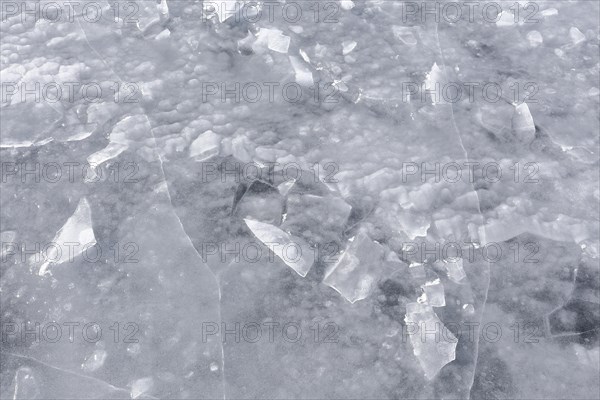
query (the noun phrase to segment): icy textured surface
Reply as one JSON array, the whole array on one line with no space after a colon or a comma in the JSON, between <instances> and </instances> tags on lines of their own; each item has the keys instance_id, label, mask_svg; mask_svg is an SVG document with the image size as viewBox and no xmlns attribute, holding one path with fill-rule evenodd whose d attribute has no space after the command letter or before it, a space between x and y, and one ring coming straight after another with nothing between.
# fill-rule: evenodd
<instances>
[{"instance_id":1,"label":"icy textured surface","mask_svg":"<svg viewBox=\"0 0 600 400\"><path fill-rule=\"evenodd\" d=\"M0 24L0 62L2 81L17 84L14 92L3 85L1 104L0 279L2 342L0 366L0 398L226 398L444 399L467 398L597 398L600 311L599 226L599 3L574 1L504 2L497 21L485 21L480 3L472 22L466 8L457 22L450 5L445 16L421 15L421 2L367 0L281 1L269 11L267 4L243 1L85 1L75 7L74 21L26 20L3 6ZM103 94L91 100L78 91L57 101L36 100L22 90L54 83L97 83ZM460 82L464 94L458 102L426 92ZM500 87L503 95L494 101L482 98L482 86L492 83L488 96ZM288 244L289 254L268 249L270 240ZM261 86L263 98L253 102L247 84ZM63 327L61 339L48 338L55 323ZM454 169L441 169L455 163L462 166L462 175L454 180ZM464 163L479 163L472 180ZM61 258L46 245L52 242L61 247ZM299 101L290 101L297 87L303 95ZM71 242L81 243L66 260ZM66 324L76 324L72 341ZM271 100L267 84L277 84ZM85 324L92 339L81 338ZM90 18L97 6L102 18ZM463 253L455 258L456 242Z\"/></svg>"}]
</instances>

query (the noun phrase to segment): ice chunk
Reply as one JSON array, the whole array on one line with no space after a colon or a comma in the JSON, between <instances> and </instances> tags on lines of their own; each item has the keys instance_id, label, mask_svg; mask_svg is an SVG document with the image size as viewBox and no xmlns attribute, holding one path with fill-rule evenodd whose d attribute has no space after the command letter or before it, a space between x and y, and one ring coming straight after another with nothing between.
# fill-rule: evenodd
<instances>
[{"instance_id":1,"label":"ice chunk","mask_svg":"<svg viewBox=\"0 0 600 400\"><path fill-rule=\"evenodd\" d=\"M170 37L170 31L167 29L163 29L157 36L156 34L155 40L162 40L166 39Z\"/></svg>"},{"instance_id":2,"label":"ice chunk","mask_svg":"<svg viewBox=\"0 0 600 400\"><path fill-rule=\"evenodd\" d=\"M277 186L277 187L279 191L282 196L287 196L287 195L296 182L295 180L286 180Z\"/></svg>"},{"instance_id":3,"label":"ice chunk","mask_svg":"<svg viewBox=\"0 0 600 400\"><path fill-rule=\"evenodd\" d=\"M424 83L426 91L433 93L439 93L440 86L444 81L444 76L443 72L435 62L434 63L429 73L427 73L425 79ZM441 96L432 96L432 104L441 103Z\"/></svg>"},{"instance_id":4,"label":"ice chunk","mask_svg":"<svg viewBox=\"0 0 600 400\"><path fill-rule=\"evenodd\" d=\"M424 280L426 277L426 273L425 268L423 264L418 262L411 262L409 266L409 270L411 275L413 279L418 280Z\"/></svg>"},{"instance_id":5,"label":"ice chunk","mask_svg":"<svg viewBox=\"0 0 600 400\"><path fill-rule=\"evenodd\" d=\"M245 219L246 224L255 236L286 264L302 277L306 276L313 264L314 259L313 257L314 253L308 244L302 239L289 234L275 226L257 221Z\"/></svg>"},{"instance_id":6,"label":"ice chunk","mask_svg":"<svg viewBox=\"0 0 600 400\"><path fill-rule=\"evenodd\" d=\"M413 240L418 237L423 237L427 236L427 232L431 224L429 216L417 212L411 209L406 210L399 208L393 215L393 222L398 223L397 230L405 233L410 240Z\"/></svg>"},{"instance_id":7,"label":"ice chunk","mask_svg":"<svg viewBox=\"0 0 600 400\"><path fill-rule=\"evenodd\" d=\"M200 135L194 142L190 145L189 156L197 161L204 161L210 158L219 154L220 143L221 141L221 136L217 134L210 130L208 130Z\"/></svg>"},{"instance_id":8,"label":"ice chunk","mask_svg":"<svg viewBox=\"0 0 600 400\"><path fill-rule=\"evenodd\" d=\"M409 27L394 25L396 26L392 26L392 30L394 37L402 42L407 45L412 46L416 45L418 42L411 28Z\"/></svg>"},{"instance_id":9,"label":"ice chunk","mask_svg":"<svg viewBox=\"0 0 600 400\"><path fill-rule=\"evenodd\" d=\"M99 369L103 366L107 356L107 351L99 349L93 352L85 361L82 365L82 369L86 372L93 372Z\"/></svg>"},{"instance_id":10,"label":"ice chunk","mask_svg":"<svg viewBox=\"0 0 600 400\"><path fill-rule=\"evenodd\" d=\"M574 45L575 44L576 45L586 40L586 36L577 28L575 27L571 27L569 31L569 35Z\"/></svg>"},{"instance_id":11,"label":"ice chunk","mask_svg":"<svg viewBox=\"0 0 600 400\"><path fill-rule=\"evenodd\" d=\"M159 4L158 3L157 8L160 14L161 14L164 16L168 16L169 14L169 8L167 2L167 0L161 0Z\"/></svg>"},{"instance_id":12,"label":"ice chunk","mask_svg":"<svg viewBox=\"0 0 600 400\"><path fill-rule=\"evenodd\" d=\"M462 279L466 277L466 274L463 268L463 258L451 259L453 260L444 261L445 268L447 272L449 279L458 284Z\"/></svg>"},{"instance_id":13,"label":"ice chunk","mask_svg":"<svg viewBox=\"0 0 600 400\"><path fill-rule=\"evenodd\" d=\"M291 38L283 34L281 30L275 29L261 28L257 36L257 40L254 42L252 47L254 51L258 53L266 47L267 48L273 51L285 54L287 54L289 47Z\"/></svg>"},{"instance_id":14,"label":"ice chunk","mask_svg":"<svg viewBox=\"0 0 600 400\"><path fill-rule=\"evenodd\" d=\"M110 142L105 148L88 156L87 161L94 169L98 167L104 162L114 158L126 150L133 144L138 144L148 137L151 128L146 115L137 114L139 115L129 115L124 117L116 124L110 134L109 138Z\"/></svg>"},{"instance_id":15,"label":"ice chunk","mask_svg":"<svg viewBox=\"0 0 600 400\"><path fill-rule=\"evenodd\" d=\"M295 72L295 78L297 83L303 86L311 87L314 83L313 77L312 73L309 68L296 57L290 56L290 62Z\"/></svg>"},{"instance_id":16,"label":"ice chunk","mask_svg":"<svg viewBox=\"0 0 600 400\"><path fill-rule=\"evenodd\" d=\"M144 378L138 379L130 383L131 388L130 395L132 399L140 398L140 396L148 394L152 389L154 385L154 381L152 377L146 377Z\"/></svg>"},{"instance_id":17,"label":"ice chunk","mask_svg":"<svg viewBox=\"0 0 600 400\"><path fill-rule=\"evenodd\" d=\"M500 13L498 17L499 17L498 21L496 21L496 25L499 27L506 27L511 26L515 24L515 16L511 13L507 11L504 11Z\"/></svg>"},{"instance_id":18,"label":"ice chunk","mask_svg":"<svg viewBox=\"0 0 600 400\"><path fill-rule=\"evenodd\" d=\"M16 232L14 231L4 231L0 233L0 257L4 257L6 253L8 253L11 248L16 245L14 241L16 237Z\"/></svg>"},{"instance_id":19,"label":"ice chunk","mask_svg":"<svg viewBox=\"0 0 600 400\"><path fill-rule=\"evenodd\" d=\"M419 298L419 301L433 307L441 307L445 306L445 294L443 285L438 278L436 280L428 282L421 286L423 290L423 296Z\"/></svg>"},{"instance_id":20,"label":"ice chunk","mask_svg":"<svg viewBox=\"0 0 600 400\"><path fill-rule=\"evenodd\" d=\"M136 13L135 17L137 22L138 29L142 31L146 31L150 27L154 25L160 21L159 10L159 5L155 1L137 0Z\"/></svg>"},{"instance_id":21,"label":"ice chunk","mask_svg":"<svg viewBox=\"0 0 600 400\"><path fill-rule=\"evenodd\" d=\"M558 10L555 8L549 8L547 9L542 11L541 14L541 15L545 17L558 15Z\"/></svg>"},{"instance_id":22,"label":"ice chunk","mask_svg":"<svg viewBox=\"0 0 600 400\"><path fill-rule=\"evenodd\" d=\"M342 49L343 55L346 55L353 51L356 46L357 46L357 42L355 41L349 41L351 40L342 42Z\"/></svg>"},{"instance_id":23,"label":"ice chunk","mask_svg":"<svg viewBox=\"0 0 600 400\"><path fill-rule=\"evenodd\" d=\"M527 34L527 39L532 47L537 47L543 43L543 37L539 31L533 30Z\"/></svg>"},{"instance_id":24,"label":"ice chunk","mask_svg":"<svg viewBox=\"0 0 600 400\"><path fill-rule=\"evenodd\" d=\"M66 222L56 235L52 242L55 245L50 247L45 254L47 259L42 265L39 270L39 275L42 276L49 272L48 267L52 264L60 264L70 260L71 258L79 255L89 248L97 243L92 226L92 218L90 205L85 197L80 200L77 208L72 216ZM70 255L70 248L73 248L73 253Z\"/></svg>"},{"instance_id":25,"label":"ice chunk","mask_svg":"<svg viewBox=\"0 0 600 400\"><path fill-rule=\"evenodd\" d=\"M325 273L325 277L323 283L337 291L351 303L366 298L370 293L378 278L384 255L384 250L382 246L370 239L368 235L362 230L361 230L349 244L342 255L337 262L330 267Z\"/></svg>"},{"instance_id":26,"label":"ice chunk","mask_svg":"<svg viewBox=\"0 0 600 400\"><path fill-rule=\"evenodd\" d=\"M536 130L532 115L526 102L520 104L515 106L515 107L512 119L512 131L515 136L520 140L525 143L531 143L535 137L535 132Z\"/></svg>"},{"instance_id":27,"label":"ice chunk","mask_svg":"<svg viewBox=\"0 0 600 400\"><path fill-rule=\"evenodd\" d=\"M87 157L87 161L94 169L109 160L115 158L128 148L128 146L124 144L118 143L109 143L105 148L94 153Z\"/></svg>"},{"instance_id":28,"label":"ice chunk","mask_svg":"<svg viewBox=\"0 0 600 400\"><path fill-rule=\"evenodd\" d=\"M340 2L340 6L343 10L347 11L350 10L356 6L352 0L339 0Z\"/></svg>"},{"instance_id":29,"label":"ice chunk","mask_svg":"<svg viewBox=\"0 0 600 400\"><path fill-rule=\"evenodd\" d=\"M417 328L416 332L410 335L410 341L413 347L413 351L419 362L424 372L427 379L432 380L443 366L454 360L456 355L455 351L457 343L457 339L443 324L433 310L432 306L416 303L409 303L407 306L407 312L405 318L406 324Z\"/></svg>"}]
</instances>

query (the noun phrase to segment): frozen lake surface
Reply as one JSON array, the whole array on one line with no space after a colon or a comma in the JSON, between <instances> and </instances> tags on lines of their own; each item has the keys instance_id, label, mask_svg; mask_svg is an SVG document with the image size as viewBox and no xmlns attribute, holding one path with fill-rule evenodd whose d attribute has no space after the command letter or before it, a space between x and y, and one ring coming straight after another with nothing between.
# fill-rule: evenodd
<instances>
[{"instance_id":1,"label":"frozen lake surface","mask_svg":"<svg viewBox=\"0 0 600 400\"><path fill-rule=\"evenodd\" d=\"M482 1L478 2L363 0L182 1L176 0L1 1L0 6L1 126L0 257L1 334L0 397L15 399L87 399L128 398L201 399L600 399L599 133L600 129L600 4L596 1Z\"/></svg>"}]
</instances>

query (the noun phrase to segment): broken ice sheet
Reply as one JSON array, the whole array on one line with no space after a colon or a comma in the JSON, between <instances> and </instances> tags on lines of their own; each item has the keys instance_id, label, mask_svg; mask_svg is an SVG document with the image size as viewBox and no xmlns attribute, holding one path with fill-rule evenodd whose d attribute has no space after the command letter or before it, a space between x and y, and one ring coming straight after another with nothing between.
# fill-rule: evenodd
<instances>
[{"instance_id":1,"label":"broken ice sheet","mask_svg":"<svg viewBox=\"0 0 600 400\"><path fill-rule=\"evenodd\" d=\"M58 232L52 242L53 246L50 246L48 250L44 255L46 259L40 268L38 274L42 276L50 272L48 269L50 265L60 264L70 260L97 243L92 226L92 219L90 206L86 198L82 198L73 214ZM69 254L71 246L74 247L72 254ZM41 256L38 254L31 257L35 258Z\"/></svg>"},{"instance_id":2,"label":"broken ice sheet","mask_svg":"<svg viewBox=\"0 0 600 400\"><path fill-rule=\"evenodd\" d=\"M405 319L405 323L409 326L417 328L415 332L410 335L410 341L413 347L413 351L419 362L424 372L426 378L430 380L435 377L442 367L454 360L456 356L456 351L457 339L444 325L433 310L432 306L418 303L408 303Z\"/></svg>"},{"instance_id":3,"label":"broken ice sheet","mask_svg":"<svg viewBox=\"0 0 600 400\"><path fill-rule=\"evenodd\" d=\"M384 250L382 246L374 241L361 229L358 234L351 240L344 252L339 258L337 262L330 267L325 273L325 277L323 283L337 291L351 303L364 299L369 295L379 277L383 262Z\"/></svg>"},{"instance_id":4,"label":"broken ice sheet","mask_svg":"<svg viewBox=\"0 0 600 400\"><path fill-rule=\"evenodd\" d=\"M0 148L21 147L27 147L51 139L51 129L53 125L59 121L62 116L51 106L43 102L36 103L30 102L22 102L6 106L1 108L2 118L2 135L0 135Z\"/></svg>"},{"instance_id":5,"label":"broken ice sheet","mask_svg":"<svg viewBox=\"0 0 600 400\"><path fill-rule=\"evenodd\" d=\"M123 152L133 145L137 146L142 145L150 133L151 128L146 116L141 114L136 115L129 115L120 120L114 127L110 134L109 138L110 142L106 147L88 156L87 161L94 170L102 164L107 161L117 157Z\"/></svg>"},{"instance_id":6,"label":"broken ice sheet","mask_svg":"<svg viewBox=\"0 0 600 400\"><path fill-rule=\"evenodd\" d=\"M313 264L314 258L314 253L306 242L300 238L291 235L275 226L257 221L245 219L245 222L255 236L271 250L280 259L302 277L306 276Z\"/></svg>"}]
</instances>

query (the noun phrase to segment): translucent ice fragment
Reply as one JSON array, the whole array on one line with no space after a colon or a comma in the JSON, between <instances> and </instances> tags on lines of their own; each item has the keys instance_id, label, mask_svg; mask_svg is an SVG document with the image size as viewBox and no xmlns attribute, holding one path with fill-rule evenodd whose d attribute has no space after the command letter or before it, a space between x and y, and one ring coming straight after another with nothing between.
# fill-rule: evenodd
<instances>
[{"instance_id":1,"label":"translucent ice fragment","mask_svg":"<svg viewBox=\"0 0 600 400\"><path fill-rule=\"evenodd\" d=\"M410 330L416 332L410 335L410 340L413 347L413 351L419 362L424 372L427 379L432 380L441 369L444 366L455 359L457 339L443 324L437 316L430 305L415 303L408 303L405 321L408 326L416 327L418 329Z\"/></svg>"},{"instance_id":2,"label":"translucent ice fragment","mask_svg":"<svg viewBox=\"0 0 600 400\"><path fill-rule=\"evenodd\" d=\"M60 264L70 260L97 243L92 226L91 208L85 197L80 200L77 208L74 213L57 233L52 242L53 246L49 246L48 250L43 253L46 259L40 268L39 275L42 276L46 273L50 264Z\"/></svg>"},{"instance_id":3,"label":"translucent ice fragment","mask_svg":"<svg viewBox=\"0 0 600 400\"><path fill-rule=\"evenodd\" d=\"M50 130L55 123L62 117L53 107L44 102L34 102L32 101L13 104L2 108L2 135L0 135L0 148L27 147L35 144L39 144L40 140L49 139L51 134Z\"/></svg>"},{"instance_id":4,"label":"translucent ice fragment","mask_svg":"<svg viewBox=\"0 0 600 400\"><path fill-rule=\"evenodd\" d=\"M555 8L549 8L547 9L542 11L541 14L541 15L545 17L558 15L558 10Z\"/></svg>"},{"instance_id":5,"label":"translucent ice fragment","mask_svg":"<svg viewBox=\"0 0 600 400\"><path fill-rule=\"evenodd\" d=\"M295 180L287 180L285 181L277 186L277 187L279 191L282 196L287 196L287 195L296 182Z\"/></svg>"},{"instance_id":6,"label":"translucent ice fragment","mask_svg":"<svg viewBox=\"0 0 600 400\"><path fill-rule=\"evenodd\" d=\"M346 55L353 51L356 46L357 46L357 42L355 41L346 41L342 42L342 47L343 55Z\"/></svg>"},{"instance_id":7,"label":"translucent ice fragment","mask_svg":"<svg viewBox=\"0 0 600 400\"><path fill-rule=\"evenodd\" d=\"M109 160L115 158L128 148L128 146L124 144L111 142L105 148L98 151L87 157L87 161L93 168L97 167Z\"/></svg>"},{"instance_id":8,"label":"translucent ice fragment","mask_svg":"<svg viewBox=\"0 0 600 400\"><path fill-rule=\"evenodd\" d=\"M454 282L459 283L462 279L466 277L466 274L463 268L463 258L458 258L443 262L445 266L449 279Z\"/></svg>"},{"instance_id":9,"label":"translucent ice fragment","mask_svg":"<svg viewBox=\"0 0 600 400\"><path fill-rule=\"evenodd\" d=\"M356 6L352 0L339 0L340 2L340 6L342 9L347 11L350 10Z\"/></svg>"},{"instance_id":10,"label":"translucent ice fragment","mask_svg":"<svg viewBox=\"0 0 600 400\"><path fill-rule=\"evenodd\" d=\"M275 29L261 28L258 34L257 40L253 45L253 49L255 52L259 52L266 47L271 50L280 53L287 54L289 47L291 38L283 34L281 30Z\"/></svg>"},{"instance_id":11,"label":"translucent ice fragment","mask_svg":"<svg viewBox=\"0 0 600 400\"><path fill-rule=\"evenodd\" d=\"M569 31L569 35L574 45L575 44L576 45L586 40L586 36L577 28L575 27L571 27Z\"/></svg>"},{"instance_id":12,"label":"translucent ice fragment","mask_svg":"<svg viewBox=\"0 0 600 400\"><path fill-rule=\"evenodd\" d=\"M362 229L349 244L337 262L330 267L325 273L325 277L323 283L337 291L351 303L366 298L370 293L378 277L378 273L383 262L384 250L382 246L370 239Z\"/></svg>"},{"instance_id":13,"label":"translucent ice fragment","mask_svg":"<svg viewBox=\"0 0 600 400\"><path fill-rule=\"evenodd\" d=\"M515 106L515 107L512 119L512 131L515 136L520 140L525 143L530 143L534 140L536 130L533 118L529 109L527 103L522 103Z\"/></svg>"},{"instance_id":14,"label":"translucent ice fragment","mask_svg":"<svg viewBox=\"0 0 600 400\"><path fill-rule=\"evenodd\" d=\"M498 19L495 24L500 27L506 27L511 26L515 24L515 16L511 13L507 11L504 11L499 14Z\"/></svg>"},{"instance_id":15,"label":"translucent ice fragment","mask_svg":"<svg viewBox=\"0 0 600 400\"><path fill-rule=\"evenodd\" d=\"M302 62L301 62L299 58L293 56L289 56L290 62L295 72L295 76L296 82L302 86L311 87L314 83L313 76L311 70Z\"/></svg>"},{"instance_id":16,"label":"translucent ice fragment","mask_svg":"<svg viewBox=\"0 0 600 400\"><path fill-rule=\"evenodd\" d=\"M424 285L422 287L425 297L424 296L425 303L433 307L441 307L445 306L445 297L444 288L442 284L438 278L436 280L428 282Z\"/></svg>"},{"instance_id":17,"label":"translucent ice fragment","mask_svg":"<svg viewBox=\"0 0 600 400\"><path fill-rule=\"evenodd\" d=\"M418 237L425 237L430 226L430 218L426 215L421 214L409 209L410 210L400 210L395 216L395 220L399 225L397 229L405 233L409 239L413 240Z\"/></svg>"},{"instance_id":18,"label":"translucent ice fragment","mask_svg":"<svg viewBox=\"0 0 600 400\"><path fill-rule=\"evenodd\" d=\"M257 221L248 219L244 219L245 223L256 237L264 244L279 258L301 276L305 277L312 266L314 260L313 255L314 253L308 244L302 239L289 234L275 226Z\"/></svg>"},{"instance_id":19,"label":"translucent ice fragment","mask_svg":"<svg viewBox=\"0 0 600 400\"><path fill-rule=\"evenodd\" d=\"M532 47L537 47L543 43L543 37L539 31L533 30L527 34L527 39Z\"/></svg>"},{"instance_id":20,"label":"translucent ice fragment","mask_svg":"<svg viewBox=\"0 0 600 400\"><path fill-rule=\"evenodd\" d=\"M443 72L436 63L434 63L429 73L426 74L425 83L424 81L425 86L425 90L434 93L439 93L440 86L444 81L444 77ZM440 103L441 101L441 96L434 95L436 96L432 96L433 104Z\"/></svg>"},{"instance_id":21,"label":"translucent ice fragment","mask_svg":"<svg viewBox=\"0 0 600 400\"><path fill-rule=\"evenodd\" d=\"M412 262L409 266L409 270L411 275L413 279L418 280L424 280L426 277L426 273L424 265L421 263L416 262Z\"/></svg>"},{"instance_id":22,"label":"translucent ice fragment","mask_svg":"<svg viewBox=\"0 0 600 400\"><path fill-rule=\"evenodd\" d=\"M130 383L131 388L130 395L132 399L137 399L151 391L154 385L154 380L150 377L146 377L144 378L138 379Z\"/></svg>"},{"instance_id":23,"label":"translucent ice fragment","mask_svg":"<svg viewBox=\"0 0 600 400\"><path fill-rule=\"evenodd\" d=\"M168 8L167 0L161 0L157 7L160 14L167 16L169 13L169 6Z\"/></svg>"},{"instance_id":24,"label":"translucent ice fragment","mask_svg":"<svg viewBox=\"0 0 600 400\"><path fill-rule=\"evenodd\" d=\"M143 31L147 30L150 26L154 25L160 21L159 10L159 5L154 1L136 0L136 12L135 19L139 30Z\"/></svg>"},{"instance_id":25,"label":"translucent ice fragment","mask_svg":"<svg viewBox=\"0 0 600 400\"><path fill-rule=\"evenodd\" d=\"M116 157L124 151L129 148L131 144L137 144L143 141L149 134L151 128L146 115L129 115L120 120L114 127L109 136L110 141L106 148L92 154L87 159L88 163L95 169L103 163Z\"/></svg>"},{"instance_id":26,"label":"translucent ice fragment","mask_svg":"<svg viewBox=\"0 0 600 400\"><path fill-rule=\"evenodd\" d=\"M4 231L0 233L0 257L4 257L11 249L15 250L16 243L14 243L16 236L16 231Z\"/></svg>"},{"instance_id":27,"label":"translucent ice fragment","mask_svg":"<svg viewBox=\"0 0 600 400\"><path fill-rule=\"evenodd\" d=\"M107 356L107 351L99 349L93 352L85 361L82 365L82 369L86 372L93 372L99 369L103 366Z\"/></svg>"},{"instance_id":28,"label":"translucent ice fragment","mask_svg":"<svg viewBox=\"0 0 600 400\"><path fill-rule=\"evenodd\" d=\"M204 161L210 158L219 154L219 150L221 141L221 136L210 130L199 135L197 139L190 145L189 156L197 161Z\"/></svg>"},{"instance_id":29,"label":"translucent ice fragment","mask_svg":"<svg viewBox=\"0 0 600 400\"><path fill-rule=\"evenodd\" d=\"M396 25L392 27L392 31L394 35L394 37L402 42L407 45L412 46L416 45L418 42L411 28L409 27Z\"/></svg>"}]
</instances>

